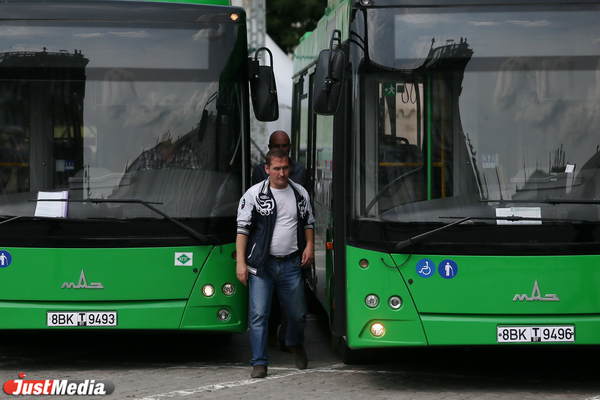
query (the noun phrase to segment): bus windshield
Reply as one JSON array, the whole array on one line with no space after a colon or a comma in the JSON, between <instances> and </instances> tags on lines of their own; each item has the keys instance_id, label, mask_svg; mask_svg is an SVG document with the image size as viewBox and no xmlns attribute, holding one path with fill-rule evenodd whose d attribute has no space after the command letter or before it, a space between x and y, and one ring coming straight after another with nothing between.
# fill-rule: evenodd
<instances>
[{"instance_id":1,"label":"bus windshield","mask_svg":"<svg viewBox=\"0 0 600 400\"><path fill-rule=\"evenodd\" d=\"M354 213L358 216L405 222L452 222L448 218L481 217L480 223L511 224L507 216L523 217L519 223L540 224L547 220L562 220L598 222L600 190L600 76L599 8L591 5L573 9L569 6L524 6L517 9L500 6L462 7L441 10L436 8L376 9L366 11L365 37L354 40L365 45L350 50L364 55L368 62L360 69L358 79L364 99L359 137L363 144L357 152L356 194Z\"/></svg>"},{"instance_id":2,"label":"bus windshield","mask_svg":"<svg viewBox=\"0 0 600 400\"><path fill-rule=\"evenodd\" d=\"M208 16L199 22L189 23L130 21L0 20L0 215L65 217L77 219L100 218L162 218L147 207L118 200L137 199L154 204L156 208L174 218L197 218L235 215L235 202L241 194L241 151L243 76L245 57L231 57L238 42L238 25L213 21ZM52 197L68 199L67 206L59 210L41 206L35 199ZM110 203L95 204L85 199L111 199Z\"/></svg>"}]
</instances>

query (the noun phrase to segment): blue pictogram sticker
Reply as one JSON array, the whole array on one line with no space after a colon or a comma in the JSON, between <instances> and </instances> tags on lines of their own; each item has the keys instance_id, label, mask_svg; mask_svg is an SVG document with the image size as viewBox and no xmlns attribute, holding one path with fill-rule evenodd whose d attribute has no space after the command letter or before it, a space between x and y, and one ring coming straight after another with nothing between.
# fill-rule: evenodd
<instances>
[{"instance_id":1,"label":"blue pictogram sticker","mask_svg":"<svg viewBox=\"0 0 600 400\"><path fill-rule=\"evenodd\" d=\"M439 272L442 277L446 279L451 279L455 277L458 273L458 267L457 263L452 260L446 259L448 260L443 260L439 265Z\"/></svg>"},{"instance_id":2,"label":"blue pictogram sticker","mask_svg":"<svg viewBox=\"0 0 600 400\"><path fill-rule=\"evenodd\" d=\"M4 250L0 250L0 268L5 268L9 266L12 262L12 256L8 251Z\"/></svg>"},{"instance_id":3,"label":"blue pictogram sticker","mask_svg":"<svg viewBox=\"0 0 600 400\"><path fill-rule=\"evenodd\" d=\"M436 267L434 262L428 259L422 259L417 262L416 267L416 271L419 276L423 278L428 278L434 275Z\"/></svg>"}]
</instances>

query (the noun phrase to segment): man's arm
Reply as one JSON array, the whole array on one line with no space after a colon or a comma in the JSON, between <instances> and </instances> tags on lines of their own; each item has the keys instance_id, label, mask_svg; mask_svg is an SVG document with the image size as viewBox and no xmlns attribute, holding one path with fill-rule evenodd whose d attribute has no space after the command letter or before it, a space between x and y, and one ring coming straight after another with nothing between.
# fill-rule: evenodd
<instances>
[{"instance_id":1,"label":"man's arm","mask_svg":"<svg viewBox=\"0 0 600 400\"><path fill-rule=\"evenodd\" d=\"M302 257L302 261L301 266L304 267L310 266L314 261L314 230L310 228L304 230L306 239L306 246L303 252Z\"/></svg>"},{"instance_id":2,"label":"man's arm","mask_svg":"<svg viewBox=\"0 0 600 400\"><path fill-rule=\"evenodd\" d=\"M248 236L238 233L236 237L236 274L239 281L245 285L247 285L248 275L248 271L246 263L245 256L246 248L248 240Z\"/></svg>"}]
</instances>

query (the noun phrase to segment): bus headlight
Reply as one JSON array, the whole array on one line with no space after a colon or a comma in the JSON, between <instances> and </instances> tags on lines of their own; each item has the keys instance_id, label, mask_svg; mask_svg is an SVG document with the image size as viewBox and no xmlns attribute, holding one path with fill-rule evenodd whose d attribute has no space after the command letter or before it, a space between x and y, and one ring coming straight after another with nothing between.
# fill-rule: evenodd
<instances>
[{"instance_id":1,"label":"bus headlight","mask_svg":"<svg viewBox=\"0 0 600 400\"><path fill-rule=\"evenodd\" d=\"M215 291L213 286L209 284L208 284L204 286L203 285L202 292L205 297L210 297L214 295Z\"/></svg>"},{"instance_id":2,"label":"bus headlight","mask_svg":"<svg viewBox=\"0 0 600 400\"><path fill-rule=\"evenodd\" d=\"M365 300L366 305L370 308L374 308L378 306L379 304L379 299L377 295L371 294L367 296Z\"/></svg>"},{"instance_id":3,"label":"bus headlight","mask_svg":"<svg viewBox=\"0 0 600 400\"><path fill-rule=\"evenodd\" d=\"M371 326L370 330L373 336L377 337L381 337L385 335L386 330L382 323L375 323Z\"/></svg>"},{"instance_id":4,"label":"bus headlight","mask_svg":"<svg viewBox=\"0 0 600 400\"><path fill-rule=\"evenodd\" d=\"M231 283L227 283L223 285L222 290L223 294L227 295L225 296L230 296L234 294L235 292L235 286Z\"/></svg>"},{"instance_id":5,"label":"bus headlight","mask_svg":"<svg viewBox=\"0 0 600 400\"><path fill-rule=\"evenodd\" d=\"M388 304L390 308L394 310L398 310L402 305L402 299L398 296L393 296L389 298Z\"/></svg>"},{"instance_id":6,"label":"bus headlight","mask_svg":"<svg viewBox=\"0 0 600 400\"><path fill-rule=\"evenodd\" d=\"M221 321L224 322L230 319L231 316L229 311L226 309L220 309L217 314L217 318Z\"/></svg>"}]
</instances>

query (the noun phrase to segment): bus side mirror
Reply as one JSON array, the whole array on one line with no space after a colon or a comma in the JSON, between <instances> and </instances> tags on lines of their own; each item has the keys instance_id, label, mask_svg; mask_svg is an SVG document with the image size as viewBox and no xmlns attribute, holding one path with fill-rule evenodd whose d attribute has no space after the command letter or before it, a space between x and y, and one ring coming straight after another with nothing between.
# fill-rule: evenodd
<instances>
[{"instance_id":1,"label":"bus side mirror","mask_svg":"<svg viewBox=\"0 0 600 400\"><path fill-rule=\"evenodd\" d=\"M313 110L316 114L325 115L332 115L336 113L340 102L343 84L345 67L345 56L342 50L333 50L333 43L336 39L341 43L341 32L335 29L331 38L329 49L321 51L319 55L316 67L314 81L314 91Z\"/></svg>"},{"instance_id":2,"label":"bus side mirror","mask_svg":"<svg viewBox=\"0 0 600 400\"><path fill-rule=\"evenodd\" d=\"M249 59L249 73L251 92L251 96L254 113L257 120L266 122L275 121L279 118L279 111L276 84L273 68L273 57L271 52L268 48L264 47L256 51L254 59ZM270 66L264 65L259 65L258 55L261 50L268 52L270 59Z\"/></svg>"}]
</instances>

